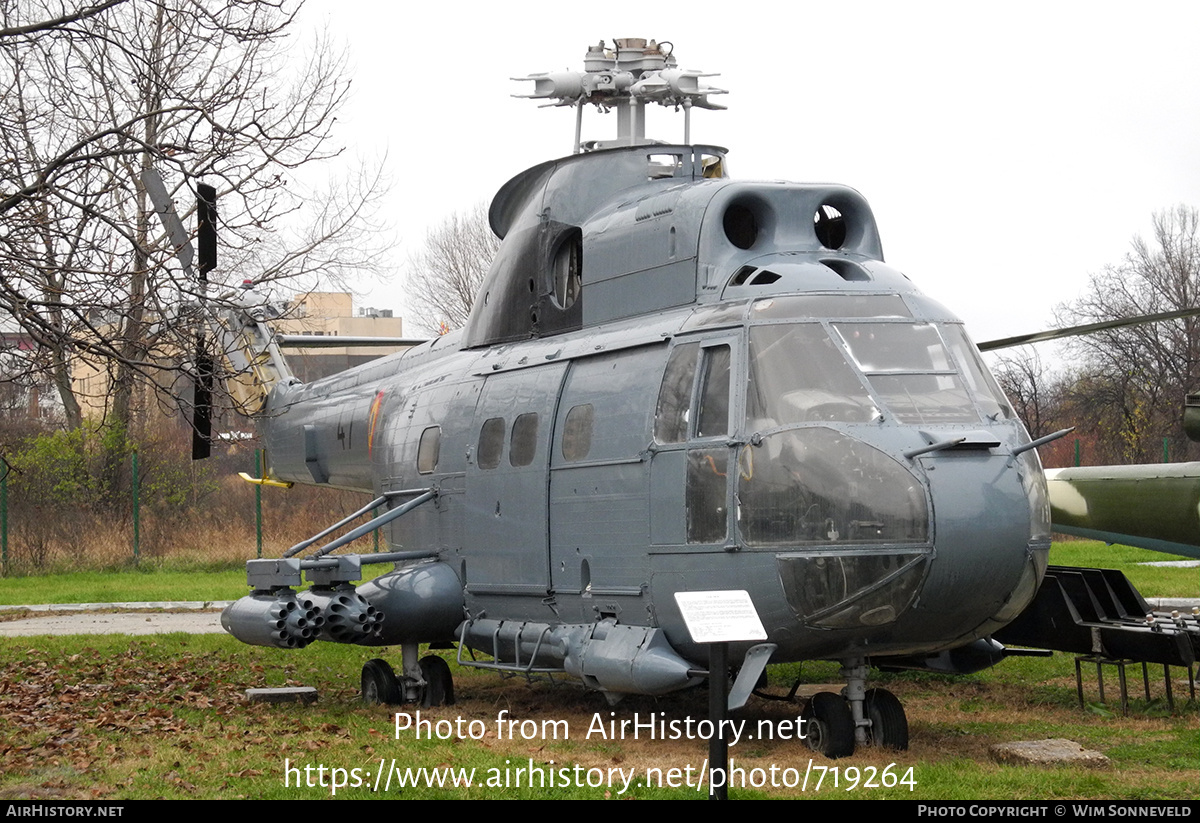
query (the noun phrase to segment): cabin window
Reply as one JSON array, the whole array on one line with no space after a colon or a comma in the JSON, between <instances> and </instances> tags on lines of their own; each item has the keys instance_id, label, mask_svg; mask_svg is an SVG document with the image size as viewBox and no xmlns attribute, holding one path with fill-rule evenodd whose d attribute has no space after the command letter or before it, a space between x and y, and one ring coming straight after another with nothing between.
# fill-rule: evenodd
<instances>
[{"instance_id":1,"label":"cabin window","mask_svg":"<svg viewBox=\"0 0 1200 823\"><path fill-rule=\"evenodd\" d=\"M718 436L727 434L729 427L730 362L731 354L729 345L722 345L704 350L703 382L701 390L696 436L701 438Z\"/></svg>"},{"instance_id":2,"label":"cabin window","mask_svg":"<svg viewBox=\"0 0 1200 823\"><path fill-rule=\"evenodd\" d=\"M505 429L505 423L503 418L491 418L484 422L481 430L478 447L478 464L481 470L494 469L499 465L503 448Z\"/></svg>"},{"instance_id":3,"label":"cabin window","mask_svg":"<svg viewBox=\"0 0 1200 823\"><path fill-rule=\"evenodd\" d=\"M428 474L433 473L437 466L440 449L440 426L427 427L422 433L419 442L417 458L417 466L419 474Z\"/></svg>"},{"instance_id":4,"label":"cabin window","mask_svg":"<svg viewBox=\"0 0 1200 823\"><path fill-rule=\"evenodd\" d=\"M583 404L572 407L566 417L562 445L562 457L568 461L579 461L585 459L590 452L594 419L594 409L592 404Z\"/></svg>"},{"instance_id":5,"label":"cabin window","mask_svg":"<svg viewBox=\"0 0 1200 823\"><path fill-rule=\"evenodd\" d=\"M533 461L537 445L538 413L526 413L518 416L513 424L509 455L510 466L517 467L530 465Z\"/></svg>"},{"instance_id":6,"label":"cabin window","mask_svg":"<svg viewBox=\"0 0 1200 823\"><path fill-rule=\"evenodd\" d=\"M695 370L699 349L698 343L689 343L676 347L671 353L660 389L655 418L655 440L664 443L673 443L685 441L688 435L688 421Z\"/></svg>"}]
</instances>

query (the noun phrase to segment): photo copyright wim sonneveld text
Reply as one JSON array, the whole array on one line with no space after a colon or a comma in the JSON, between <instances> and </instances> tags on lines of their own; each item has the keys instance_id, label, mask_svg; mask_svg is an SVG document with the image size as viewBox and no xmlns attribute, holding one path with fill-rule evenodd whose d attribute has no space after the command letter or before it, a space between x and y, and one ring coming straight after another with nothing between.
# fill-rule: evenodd
<instances>
[{"instance_id":1,"label":"photo copyright wim sonneveld text","mask_svg":"<svg viewBox=\"0 0 1200 823\"><path fill-rule=\"evenodd\" d=\"M1160 802L1126 801L1115 803L1104 801L1075 801L1050 804L1025 801L1017 803L992 802L988 803L969 803L953 802L916 805L916 817L1081 817L1135 817L1142 819L1161 817L1191 817L1192 806Z\"/></svg>"}]
</instances>

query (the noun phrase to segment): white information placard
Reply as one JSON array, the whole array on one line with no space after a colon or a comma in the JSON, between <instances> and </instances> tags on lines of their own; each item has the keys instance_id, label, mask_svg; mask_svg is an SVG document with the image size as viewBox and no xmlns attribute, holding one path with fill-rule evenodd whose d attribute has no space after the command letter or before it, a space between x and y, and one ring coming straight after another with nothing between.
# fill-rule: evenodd
<instances>
[{"instance_id":1,"label":"white information placard","mask_svg":"<svg viewBox=\"0 0 1200 823\"><path fill-rule=\"evenodd\" d=\"M741 590L721 590L717 591L681 592L674 594L687 628L696 643L759 641L767 639L767 635L748 592Z\"/></svg>"}]
</instances>

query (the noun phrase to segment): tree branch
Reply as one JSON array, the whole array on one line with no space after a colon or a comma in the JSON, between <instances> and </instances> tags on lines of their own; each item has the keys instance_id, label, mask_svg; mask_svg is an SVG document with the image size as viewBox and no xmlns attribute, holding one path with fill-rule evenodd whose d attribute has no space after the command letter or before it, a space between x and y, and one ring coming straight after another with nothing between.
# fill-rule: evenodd
<instances>
[{"instance_id":1,"label":"tree branch","mask_svg":"<svg viewBox=\"0 0 1200 823\"><path fill-rule=\"evenodd\" d=\"M83 9L77 12L53 19L27 25L0 29L0 38L14 37L48 31L60 28L71 23L75 23L102 13L111 8L127 1L125 0L107 0L101 4Z\"/></svg>"}]
</instances>

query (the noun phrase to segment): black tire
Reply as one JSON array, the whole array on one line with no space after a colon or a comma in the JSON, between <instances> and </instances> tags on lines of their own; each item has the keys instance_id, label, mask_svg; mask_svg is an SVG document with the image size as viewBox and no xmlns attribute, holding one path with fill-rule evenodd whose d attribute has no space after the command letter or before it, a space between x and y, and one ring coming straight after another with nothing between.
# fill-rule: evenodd
<instances>
[{"instance_id":1,"label":"black tire","mask_svg":"<svg viewBox=\"0 0 1200 823\"><path fill-rule=\"evenodd\" d=\"M898 698L886 689L874 688L866 692L864 702L864 714L871 720L870 737L873 744L878 747L901 751L907 750L909 746L908 726L905 712Z\"/></svg>"},{"instance_id":2,"label":"black tire","mask_svg":"<svg viewBox=\"0 0 1200 823\"><path fill-rule=\"evenodd\" d=\"M402 703L402 697L397 679L391 666L385 661L381 659L373 659L365 663L362 669L361 684L361 693L362 701L368 705L397 705Z\"/></svg>"},{"instance_id":3,"label":"black tire","mask_svg":"<svg viewBox=\"0 0 1200 823\"><path fill-rule=\"evenodd\" d=\"M455 701L452 675L449 667L445 660L437 656L430 655L423 658L419 661L422 679L427 683L422 691L421 702L424 707L447 706L454 705Z\"/></svg>"},{"instance_id":4,"label":"black tire","mask_svg":"<svg viewBox=\"0 0 1200 823\"><path fill-rule=\"evenodd\" d=\"M855 747L854 721L847 701L839 695L829 692L822 692L813 696L802 714L805 724L805 738L810 748L832 759L844 757L853 754Z\"/></svg>"}]
</instances>

